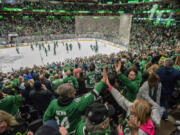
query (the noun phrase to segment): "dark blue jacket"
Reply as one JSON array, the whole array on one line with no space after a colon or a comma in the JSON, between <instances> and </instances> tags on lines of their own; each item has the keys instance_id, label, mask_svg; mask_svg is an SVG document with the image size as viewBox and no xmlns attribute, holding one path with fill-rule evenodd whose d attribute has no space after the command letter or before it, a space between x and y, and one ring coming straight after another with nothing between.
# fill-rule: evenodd
<instances>
[{"instance_id":1,"label":"dark blue jacket","mask_svg":"<svg viewBox=\"0 0 180 135\"><path fill-rule=\"evenodd\" d=\"M161 83L162 83L161 98L165 97L163 98L165 98L171 95L174 89L176 81L179 80L180 80L180 70L177 70L173 68L165 67L160 67L156 72L160 77Z\"/></svg>"}]
</instances>

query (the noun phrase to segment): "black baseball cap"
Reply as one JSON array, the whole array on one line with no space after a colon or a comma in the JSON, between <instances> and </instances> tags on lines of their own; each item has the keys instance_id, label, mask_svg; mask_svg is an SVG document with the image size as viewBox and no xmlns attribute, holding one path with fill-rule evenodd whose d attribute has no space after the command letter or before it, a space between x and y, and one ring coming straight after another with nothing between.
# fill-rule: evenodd
<instances>
[{"instance_id":1,"label":"black baseball cap","mask_svg":"<svg viewBox=\"0 0 180 135\"><path fill-rule=\"evenodd\" d=\"M91 105L90 105L87 110L86 112L86 116L88 120L89 120L92 125L96 125L101 123L105 121L108 117L110 117L114 114L115 110L113 106L111 105L105 105L101 103L95 103Z\"/></svg>"},{"instance_id":2,"label":"black baseball cap","mask_svg":"<svg viewBox=\"0 0 180 135\"><path fill-rule=\"evenodd\" d=\"M56 121L54 120L48 120L44 125L39 128L35 134L36 135L60 135L59 131L59 127Z\"/></svg>"},{"instance_id":3,"label":"black baseball cap","mask_svg":"<svg viewBox=\"0 0 180 135\"><path fill-rule=\"evenodd\" d=\"M39 128L35 134L36 135L60 135L59 131L52 127L51 126L43 125L43 126Z\"/></svg>"}]
</instances>

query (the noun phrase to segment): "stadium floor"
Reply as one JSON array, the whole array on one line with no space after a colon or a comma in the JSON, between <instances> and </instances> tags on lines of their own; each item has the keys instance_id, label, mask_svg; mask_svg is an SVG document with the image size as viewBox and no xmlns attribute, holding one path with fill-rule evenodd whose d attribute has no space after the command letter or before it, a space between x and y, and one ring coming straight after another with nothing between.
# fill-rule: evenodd
<instances>
[{"instance_id":1,"label":"stadium floor","mask_svg":"<svg viewBox=\"0 0 180 135\"><path fill-rule=\"evenodd\" d=\"M174 131L176 130L175 122L176 120L180 120L180 104L179 107L177 109L173 110L171 110L169 115L168 117L168 121L162 120L161 121L161 127L158 129L156 129L155 135L169 135Z\"/></svg>"}]
</instances>

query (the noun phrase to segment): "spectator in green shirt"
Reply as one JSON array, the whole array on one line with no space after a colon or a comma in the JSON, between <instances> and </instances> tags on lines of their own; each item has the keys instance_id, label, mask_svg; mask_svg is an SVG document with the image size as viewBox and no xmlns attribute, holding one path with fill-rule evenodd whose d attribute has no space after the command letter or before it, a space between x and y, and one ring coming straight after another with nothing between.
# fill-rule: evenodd
<instances>
[{"instance_id":1,"label":"spectator in green shirt","mask_svg":"<svg viewBox=\"0 0 180 135\"><path fill-rule=\"evenodd\" d=\"M96 77L97 73L95 71L95 65L93 64L91 64L89 68L90 71L87 73L86 78L86 87L89 88L93 88L95 84L96 80Z\"/></svg>"},{"instance_id":2,"label":"spectator in green shirt","mask_svg":"<svg viewBox=\"0 0 180 135\"><path fill-rule=\"evenodd\" d=\"M129 76L125 76L123 73L120 72L121 66L121 61L119 61L119 62L116 66L116 71L119 79L125 87L124 88L123 94L125 98L126 98L130 101L132 102L133 101L136 99L136 96L139 90L139 80L136 79L137 72L134 68L130 69L129 68L128 75Z\"/></svg>"},{"instance_id":3,"label":"spectator in green shirt","mask_svg":"<svg viewBox=\"0 0 180 135\"><path fill-rule=\"evenodd\" d=\"M102 89L104 85L105 79L106 81L107 75L105 71L103 74L102 82L101 80L96 86L94 90L78 98L74 98L75 96L75 91L73 87L73 85L67 83L62 85L59 88L58 86L57 92L59 96L58 99L56 99L52 100L44 115L43 120L44 123L49 120L55 119L57 123L59 126L63 126L67 129L69 133L73 133L75 130L79 121L81 120L81 116L83 112L84 112L88 105L92 104L97 98Z\"/></svg>"},{"instance_id":4,"label":"spectator in green shirt","mask_svg":"<svg viewBox=\"0 0 180 135\"><path fill-rule=\"evenodd\" d=\"M76 88L78 88L78 83L77 79L73 76L71 75L71 71L68 70L66 73L67 77L65 79L64 77L63 83L69 83L73 84L74 88L78 89Z\"/></svg>"},{"instance_id":5,"label":"spectator in green shirt","mask_svg":"<svg viewBox=\"0 0 180 135\"><path fill-rule=\"evenodd\" d=\"M11 114L12 115L16 115L18 111L20 105L22 104L23 100L22 96L21 95L17 95L13 96L7 95L1 92L0 95L0 110L3 110Z\"/></svg>"},{"instance_id":6,"label":"spectator in green shirt","mask_svg":"<svg viewBox=\"0 0 180 135\"><path fill-rule=\"evenodd\" d=\"M54 80L52 81L52 85L53 91L57 91L56 90L61 84L63 84L63 82L62 75L56 74L54 76Z\"/></svg>"}]
</instances>

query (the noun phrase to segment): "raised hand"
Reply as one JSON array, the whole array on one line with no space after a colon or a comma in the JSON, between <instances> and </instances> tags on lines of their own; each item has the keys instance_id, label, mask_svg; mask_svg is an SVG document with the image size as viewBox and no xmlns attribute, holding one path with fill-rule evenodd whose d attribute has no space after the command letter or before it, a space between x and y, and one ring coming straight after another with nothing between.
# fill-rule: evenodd
<instances>
[{"instance_id":1,"label":"raised hand","mask_svg":"<svg viewBox=\"0 0 180 135\"><path fill-rule=\"evenodd\" d=\"M106 82L106 81L108 78L106 69L104 67L103 72L103 76L102 81Z\"/></svg>"},{"instance_id":2,"label":"raised hand","mask_svg":"<svg viewBox=\"0 0 180 135\"><path fill-rule=\"evenodd\" d=\"M115 65L115 69L117 73L119 73L121 68L121 61L119 61L118 64Z\"/></svg>"}]
</instances>

